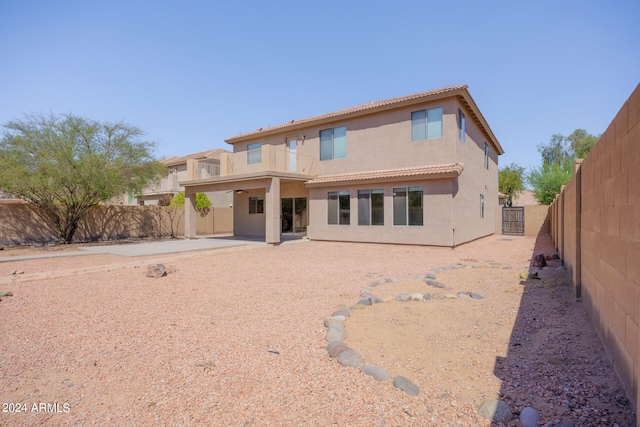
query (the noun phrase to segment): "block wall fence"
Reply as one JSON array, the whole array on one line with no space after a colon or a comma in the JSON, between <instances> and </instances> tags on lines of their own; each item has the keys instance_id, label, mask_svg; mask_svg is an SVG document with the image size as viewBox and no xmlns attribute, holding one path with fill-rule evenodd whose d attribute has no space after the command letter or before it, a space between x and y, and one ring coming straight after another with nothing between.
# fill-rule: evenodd
<instances>
[{"instance_id":1,"label":"block wall fence","mask_svg":"<svg viewBox=\"0 0 640 427\"><path fill-rule=\"evenodd\" d=\"M93 208L80 225L74 237L74 242L79 242L133 238L156 238L169 237L171 233L171 218L173 218L173 231L178 236L184 236L184 208L180 207L100 205ZM55 242L55 232L37 216L23 203L0 203L0 245L6 246ZM232 208L212 208L205 214L197 214L197 235L229 234L233 233L233 215Z\"/></svg>"},{"instance_id":2,"label":"block wall fence","mask_svg":"<svg viewBox=\"0 0 640 427\"><path fill-rule=\"evenodd\" d=\"M582 300L632 405L637 413L640 403L638 392L640 372L639 360L640 284L640 84L622 107L603 135L584 160L576 162L576 173L550 206L551 237L573 280L574 296Z\"/></svg>"}]
</instances>

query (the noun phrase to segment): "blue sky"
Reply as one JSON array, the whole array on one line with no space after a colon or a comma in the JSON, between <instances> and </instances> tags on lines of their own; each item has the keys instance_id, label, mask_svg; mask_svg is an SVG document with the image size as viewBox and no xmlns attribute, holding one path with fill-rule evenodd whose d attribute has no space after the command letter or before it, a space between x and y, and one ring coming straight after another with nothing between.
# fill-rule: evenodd
<instances>
[{"instance_id":1,"label":"blue sky","mask_svg":"<svg viewBox=\"0 0 640 427\"><path fill-rule=\"evenodd\" d=\"M596 135L603 132L640 81L640 1L634 0L505 2L453 1L267 1L76 1L0 0L0 124L32 112L72 113L106 121L124 120L145 130L148 138L158 142L157 156L183 155L219 147L230 148L223 139L245 132L365 103L465 83L506 152L500 159L500 167L514 162L528 168L541 164L537 144L548 142L554 133L569 134L578 127Z\"/></svg>"}]
</instances>

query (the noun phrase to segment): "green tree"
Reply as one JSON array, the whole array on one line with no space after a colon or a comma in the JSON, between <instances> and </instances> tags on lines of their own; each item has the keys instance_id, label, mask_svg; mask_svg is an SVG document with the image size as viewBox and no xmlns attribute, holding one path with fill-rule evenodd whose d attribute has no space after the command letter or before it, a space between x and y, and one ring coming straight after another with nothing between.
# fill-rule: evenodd
<instances>
[{"instance_id":1,"label":"green tree","mask_svg":"<svg viewBox=\"0 0 640 427\"><path fill-rule=\"evenodd\" d=\"M154 144L143 140L143 133L139 128L122 122L104 123L74 115L25 115L23 120L10 121L4 125L5 130L0 141L0 189L24 199L28 205L42 220L51 225L60 241L70 243L79 225L93 206L128 192L139 192L151 181L158 180L165 167L153 159L151 154Z\"/></svg>"},{"instance_id":2,"label":"green tree","mask_svg":"<svg viewBox=\"0 0 640 427\"><path fill-rule=\"evenodd\" d=\"M576 129L573 133L566 138L567 142L568 142L571 149L574 154L575 158L585 158L589 152L597 142L601 135L592 135L588 133L582 129Z\"/></svg>"},{"instance_id":3,"label":"green tree","mask_svg":"<svg viewBox=\"0 0 640 427\"><path fill-rule=\"evenodd\" d=\"M574 155L571 149L567 146L566 139L562 134L554 134L548 144L541 144L537 147L542 157L543 164L560 164L570 159L572 160Z\"/></svg>"},{"instance_id":4,"label":"green tree","mask_svg":"<svg viewBox=\"0 0 640 427\"><path fill-rule=\"evenodd\" d=\"M211 202L208 198L205 193L196 193L196 210L203 211L211 207ZM170 206L181 207L185 206L185 192L180 192L175 195L171 201Z\"/></svg>"},{"instance_id":5,"label":"green tree","mask_svg":"<svg viewBox=\"0 0 640 427\"><path fill-rule=\"evenodd\" d=\"M551 204L554 200L556 195L560 193L561 187L569 181L573 174L573 160L566 159L562 164L552 163L544 163L541 167L535 168L527 175L527 179L533 190L534 195L540 203L547 205Z\"/></svg>"},{"instance_id":6,"label":"green tree","mask_svg":"<svg viewBox=\"0 0 640 427\"><path fill-rule=\"evenodd\" d=\"M185 206L185 192L179 192L170 200L169 209L165 211L169 217L171 230L170 231L172 239L177 237L174 227L174 220L176 229L184 213L184 209L175 209L177 208ZM196 210L200 212L202 216L207 213L212 204L208 197L203 193L196 193Z\"/></svg>"},{"instance_id":7,"label":"green tree","mask_svg":"<svg viewBox=\"0 0 640 427\"><path fill-rule=\"evenodd\" d=\"M524 190L524 176L525 168L519 166L514 163L501 169L498 174L499 186L499 191L508 196L506 203L507 206L512 206L513 198L520 192Z\"/></svg>"},{"instance_id":8,"label":"green tree","mask_svg":"<svg viewBox=\"0 0 640 427\"><path fill-rule=\"evenodd\" d=\"M559 194L561 186L566 184L573 174L574 164L575 159L586 157L600 136L591 135L582 129L576 129L568 138L560 134L554 134L549 143L537 146L543 161L542 167L533 169L526 178L533 189L534 194L540 203L549 204L554 200L556 194Z\"/></svg>"}]
</instances>

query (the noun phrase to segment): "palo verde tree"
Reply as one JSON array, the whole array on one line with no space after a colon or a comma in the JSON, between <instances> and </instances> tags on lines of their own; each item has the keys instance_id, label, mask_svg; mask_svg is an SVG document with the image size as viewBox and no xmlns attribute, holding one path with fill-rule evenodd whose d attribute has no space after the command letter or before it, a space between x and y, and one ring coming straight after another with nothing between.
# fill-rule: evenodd
<instances>
[{"instance_id":1,"label":"palo verde tree","mask_svg":"<svg viewBox=\"0 0 640 427\"><path fill-rule=\"evenodd\" d=\"M520 192L524 190L524 174L525 168L524 168L513 163L499 170L498 177L499 191L507 196L506 206L512 206L513 198Z\"/></svg>"},{"instance_id":2,"label":"palo verde tree","mask_svg":"<svg viewBox=\"0 0 640 427\"><path fill-rule=\"evenodd\" d=\"M79 225L93 206L126 193L136 193L160 177L166 167L152 158L153 143L143 140L143 132L138 128L123 122L103 123L76 115L51 115L38 114L28 115L22 120L11 121L3 125L5 129L0 144L0 189L24 199L29 207L44 221L52 226L60 241L70 243Z\"/></svg>"}]
</instances>

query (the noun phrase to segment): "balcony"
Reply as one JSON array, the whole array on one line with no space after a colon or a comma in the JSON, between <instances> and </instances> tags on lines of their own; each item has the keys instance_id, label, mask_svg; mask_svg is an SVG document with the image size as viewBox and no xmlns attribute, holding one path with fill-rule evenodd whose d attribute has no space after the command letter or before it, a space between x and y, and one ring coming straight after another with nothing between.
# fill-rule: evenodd
<instances>
[{"instance_id":1,"label":"balcony","mask_svg":"<svg viewBox=\"0 0 640 427\"><path fill-rule=\"evenodd\" d=\"M222 154L219 165L197 160L188 161L188 180L222 177L231 177L235 175L258 174L264 172L287 173L312 176L317 174L317 163L313 157L302 155L294 151L276 148L270 145L264 145L258 149L241 152Z\"/></svg>"}]
</instances>

